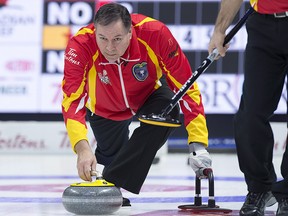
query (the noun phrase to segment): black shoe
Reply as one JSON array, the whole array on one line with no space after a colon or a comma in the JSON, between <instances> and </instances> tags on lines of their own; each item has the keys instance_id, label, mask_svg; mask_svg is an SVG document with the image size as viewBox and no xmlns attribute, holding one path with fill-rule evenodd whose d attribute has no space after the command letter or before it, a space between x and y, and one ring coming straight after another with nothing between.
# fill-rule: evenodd
<instances>
[{"instance_id":1,"label":"black shoe","mask_svg":"<svg viewBox=\"0 0 288 216\"><path fill-rule=\"evenodd\" d=\"M267 192L257 193L253 192L249 192L246 197L245 201L241 209L240 210L240 216L264 216L264 212L266 207L269 206L271 206L276 203L276 200L271 191Z\"/></svg>"},{"instance_id":2,"label":"black shoe","mask_svg":"<svg viewBox=\"0 0 288 216\"><path fill-rule=\"evenodd\" d=\"M278 202L278 208L276 214L276 216L287 216L288 214L288 198L283 198L282 200Z\"/></svg>"},{"instance_id":3,"label":"black shoe","mask_svg":"<svg viewBox=\"0 0 288 216\"><path fill-rule=\"evenodd\" d=\"M131 206L130 200L128 198L124 198L123 196L122 207Z\"/></svg>"},{"instance_id":4,"label":"black shoe","mask_svg":"<svg viewBox=\"0 0 288 216\"><path fill-rule=\"evenodd\" d=\"M155 157L153 160L152 164L154 164L154 165L159 163L160 162L160 158L159 157Z\"/></svg>"}]
</instances>

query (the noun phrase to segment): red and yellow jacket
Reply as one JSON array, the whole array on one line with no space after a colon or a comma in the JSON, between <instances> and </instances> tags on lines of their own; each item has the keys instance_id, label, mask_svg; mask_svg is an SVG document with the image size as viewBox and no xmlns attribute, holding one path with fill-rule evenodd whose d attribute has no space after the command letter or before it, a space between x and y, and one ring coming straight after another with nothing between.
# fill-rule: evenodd
<instances>
[{"instance_id":1,"label":"red and yellow jacket","mask_svg":"<svg viewBox=\"0 0 288 216\"><path fill-rule=\"evenodd\" d=\"M65 51L64 77L62 83L63 97L62 106L62 110L69 138L73 148L78 141L85 139L87 140L87 128L85 120L86 108L97 115L110 119L118 121L131 118L143 104L152 93L161 86L159 80L164 72L167 76L167 81L170 88L176 93L188 79L192 73L188 60L184 55L175 39L167 27L162 23L154 19L138 14L132 14L132 20L133 30L130 44L127 50L121 58L120 63L109 63L100 52L96 42L95 32L93 23L80 29L70 40ZM201 142L208 146L208 134L201 96L196 82L194 84L180 102L181 109L184 114L184 123L188 133L188 143L193 142ZM141 68L146 68L146 73L141 73Z\"/></svg>"},{"instance_id":2,"label":"red and yellow jacket","mask_svg":"<svg viewBox=\"0 0 288 216\"><path fill-rule=\"evenodd\" d=\"M264 14L270 14L283 12L288 11L288 0L250 0L251 5L255 5L254 6L253 8L258 12Z\"/></svg>"}]
</instances>

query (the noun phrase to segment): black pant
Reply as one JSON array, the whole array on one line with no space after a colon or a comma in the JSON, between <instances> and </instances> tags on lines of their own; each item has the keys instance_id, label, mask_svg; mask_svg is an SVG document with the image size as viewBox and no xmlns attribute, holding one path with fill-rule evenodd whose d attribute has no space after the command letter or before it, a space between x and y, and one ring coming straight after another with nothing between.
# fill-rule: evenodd
<instances>
[{"instance_id":1,"label":"black pant","mask_svg":"<svg viewBox=\"0 0 288 216\"><path fill-rule=\"evenodd\" d=\"M276 180L276 176L272 161L274 140L272 131L269 120L276 109L280 99L288 69L288 18L275 18L271 15L261 15L256 13L251 15L246 24L248 35L248 41L246 49L244 81L242 95L239 109L235 116L235 138L240 168L244 175L248 187L248 191L257 192L262 192L272 190L276 197L284 196L288 197L288 153L287 146L281 167L281 172L284 180L275 184Z\"/></svg>"},{"instance_id":2,"label":"black pant","mask_svg":"<svg viewBox=\"0 0 288 216\"><path fill-rule=\"evenodd\" d=\"M130 139L128 139L129 131L130 119L123 121L115 121L103 118L96 115L88 115L90 124L97 142L97 147L95 153L98 163L104 165L105 169L103 173L103 177L117 186L125 189L133 193L138 194L145 180L156 153L166 141L173 130L173 128L151 125L143 123L140 123L140 127L135 129ZM168 105L173 95L172 91L165 85L158 89L152 94L141 108L137 114L142 114L161 113L162 109ZM175 119L179 119L179 108L177 105L170 113L171 117Z\"/></svg>"}]
</instances>

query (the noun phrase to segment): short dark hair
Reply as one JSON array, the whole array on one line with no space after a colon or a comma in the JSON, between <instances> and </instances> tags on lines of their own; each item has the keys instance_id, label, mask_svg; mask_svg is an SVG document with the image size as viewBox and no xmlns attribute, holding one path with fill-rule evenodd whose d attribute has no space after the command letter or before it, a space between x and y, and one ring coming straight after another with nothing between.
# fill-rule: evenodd
<instances>
[{"instance_id":1,"label":"short dark hair","mask_svg":"<svg viewBox=\"0 0 288 216\"><path fill-rule=\"evenodd\" d=\"M113 3L108 3L98 8L100 9L96 12L94 20L94 25L99 24L103 26L106 26L113 22L118 20L121 19L125 28L127 29L127 31L130 29L131 25L131 17L129 12L126 7L122 6L121 4Z\"/></svg>"}]
</instances>

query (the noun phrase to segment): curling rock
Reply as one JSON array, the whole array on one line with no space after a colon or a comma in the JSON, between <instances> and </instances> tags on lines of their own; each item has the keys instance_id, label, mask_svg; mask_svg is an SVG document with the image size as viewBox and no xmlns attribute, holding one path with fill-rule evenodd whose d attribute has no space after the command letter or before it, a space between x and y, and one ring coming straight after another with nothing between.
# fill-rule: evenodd
<instances>
[{"instance_id":1,"label":"curling rock","mask_svg":"<svg viewBox=\"0 0 288 216\"><path fill-rule=\"evenodd\" d=\"M97 179L93 182L87 182L71 184L70 187L66 188L63 193L62 198L62 202L66 210L69 212L80 215L93 215L110 214L116 212L122 205L123 198L120 189L114 186L114 184L108 182L102 179Z\"/></svg>"}]
</instances>

